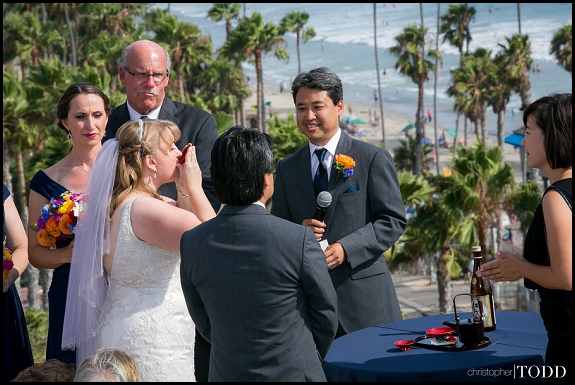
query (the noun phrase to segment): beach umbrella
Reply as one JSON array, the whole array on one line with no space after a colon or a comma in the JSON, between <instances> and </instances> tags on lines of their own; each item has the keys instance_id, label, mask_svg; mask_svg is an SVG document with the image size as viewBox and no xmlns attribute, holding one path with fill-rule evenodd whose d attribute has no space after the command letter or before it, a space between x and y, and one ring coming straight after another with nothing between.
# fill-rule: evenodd
<instances>
[{"instance_id":1,"label":"beach umbrella","mask_svg":"<svg viewBox=\"0 0 575 385\"><path fill-rule=\"evenodd\" d=\"M401 132L405 132L414 128L415 128L415 124L413 123L411 123L409 124L402 129Z\"/></svg>"},{"instance_id":2,"label":"beach umbrella","mask_svg":"<svg viewBox=\"0 0 575 385\"><path fill-rule=\"evenodd\" d=\"M455 137L456 134L455 129L445 129L444 131L450 135L450 136ZM461 132L459 132L457 136L457 138L461 138Z\"/></svg>"},{"instance_id":3,"label":"beach umbrella","mask_svg":"<svg viewBox=\"0 0 575 385\"><path fill-rule=\"evenodd\" d=\"M352 114L353 115L348 115L343 117L343 120L347 122L348 118L350 122L350 123L361 124L365 124L366 122L362 119L357 116Z\"/></svg>"}]
</instances>

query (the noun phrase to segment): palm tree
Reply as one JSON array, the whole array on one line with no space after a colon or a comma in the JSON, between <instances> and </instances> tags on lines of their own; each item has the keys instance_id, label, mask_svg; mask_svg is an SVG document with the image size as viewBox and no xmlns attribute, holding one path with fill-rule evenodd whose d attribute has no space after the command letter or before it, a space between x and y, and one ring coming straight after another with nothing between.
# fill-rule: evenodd
<instances>
[{"instance_id":1,"label":"palm tree","mask_svg":"<svg viewBox=\"0 0 575 385\"><path fill-rule=\"evenodd\" d=\"M437 123L438 119L437 114L437 95L438 65L438 57L435 61L434 82L434 96L433 100L434 116L434 140L436 151L436 174L440 174L440 161L439 146L437 130ZM439 48L440 24L440 2L437 5L437 27L435 39L435 50L439 52Z\"/></svg>"},{"instance_id":2,"label":"palm tree","mask_svg":"<svg viewBox=\"0 0 575 385\"><path fill-rule=\"evenodd\" d=\"M476 11L475 7L469 7L466 2L465 4L450 5L447 12L441 18L441 33L444 35L443 42L447 41L453 46L458 48L460 59L460 67L463 67L463 59L469 50L469 42L472 40L469 25L475 19ZM459 123L459 119L463 111L457 108L453 108L458 111L455 130L455 139L458 135ZM467 145L467 119L464 119L464 144ZM454 146L457 140L454 139Z\"/></svg>"},{"instance_id":3,"label":"palm tree","mask_svg":"<svg viewBox=\"0 0 575 385\"><path fill-rule=\"evenodd\" d=\"M154 9L150 14L148 21L155 20L151 30L155 33L156 41L167 47L172 61L172 71L177 92L181 100L185 100L186 95L186 78L183 73L186 66L191 67L196 67L203 63L210 61L212 56L212 46L210 38L202 34L197 25L179 21L177 17L169 14L164 10Z\"/></svg>"},{"instance_id":4,"label":"palm tree","mask_svg":"<svg viewBox=\"0 0 575 385\"><path fill-rule=\"evenodd\" d=\"M214 3L214 5L208 12L208 17L212 20L216 22L223 20L225 20L226 36L226 40L229 40L231 34L233 30L231 19L237 19L240 17L240 13L241 3Z\"/></svg>"},{"instance_id":5,"label":"palm tree","mask_svg":"<svg viewBox=\"0 0 575 385\"><path fill-rule=\"evenodd\" d=\"M423 137L423 127L424 123L422 110L423 100L423 86L428 76L429 71L435 71L435 65L430 61L425 59L423 55L425 43L425 37L428 29L419 27L415 24L404 28L403 33L395 37L396 45L390 48L390 52L399 58L394 67L402 74L411 78L414 83L418 85L418 102L416 125L416 158L415 171L417 176L421 175L422 165L422 159L421 144ZM428 52L427 56L441 58L441 54L437 50L433 49Z\"/></svg>"},{"instance_id":6,"label":"palm tree","mask_svg":"<svg viewBox=\"0 0 575 385\"><path fill-rule=\"evenodd\" d=\"M228 57L241 61L247 58L251 58L255 63L257 79L257 106L259 115L258 124L258 129L263 132L266 132L265 119L262 56L272 51L279 60L289 60L289 54L286 48L287 44L284 38L280 34L277 26L271 22L264 24L262 14L254 10L250 18L245 17L240 20L236 29L232 34L230 39L221 47L221 52Z\"/></svg>"},{"instance_id":7,"label":"palm tree","mask_svg":"<svg viewBox=\"0 0 575 385\"><path fill-rule=\"evenodd\" d=\"M397 170L408 172L415 173L416 145L416 139L409 137L407 140L399 139L399 146L394 151L394 160ZM429 144L425 143L421 145L422 152L421 171L421 176L427 176L433 162L432 153L433 149Z\"/></svg>"},{"instance_id":8,"label":"palm tree","mask_svg":"<svg viewBox=\"0 0 575 385\"><path fill-rule=\"evenodd\" d=\"M558 64L566 70L571 73L572 71L572 25L568 24L560 28L554 35L551 42L550 52L557 60Z\"/></svg>"},{"instance_id":9,"label":"palm tree","mask_svg":"<svg viewBox=\"0 0 575 385\"><path fill-rule=\"evenodd\" d=\"M476 10L474 7L470 7L466 4L455 4L449 6L448 11L441 18L441 34L444 34L443 42L447 41L453 46L458 48L460 56L460 67L463 60L464 52L463 47L466 46L465 53L467 53L469 44L472 38L471 37L469 26L472 21L474 21Z\"/></svg>"},{"instance_id":10,"label":"palm tree","mask_svg":"<svg viewBox=\"0 0 575 385\"><path fill-rule=\"evenodd\" d=\"M530 103L530 81L529 74L533 61L531 57L531 49L528 35L515 34L510 37L505 37L507 44L497 44L504 50L505 58L502 64L508 67L514 87L514 91L521 97L522 105L521 110L524 110Z\"/></svg>"},{"instance_id":11,"label":"palm tree","mask_svg":"<svg viewBox=\"0 0 575 385\"><path fill-rule=\"evenodd\" d=\"M501 52L495 56L491 70L490 76L491 80L490 85L487 90L487 94L486 96L488 105L492 106L493 112L497 114L497 143L502 149L504 145L505 123L505 115L506 107L511 97L512 87L510 80L510 75L506 67L502 64L503 56Z\"/></svg>"},{"instance_id":12,"label":"palm tree","mask_svg":"<svg viewBox=\"0 0 575 385\"><path fill-rule=\"evenodd\" d=\"M233 30L232 19L239 19L240 15L241 3L214 3L214 5L208 12L208 17L216 22L223 20L225 20L226 37L226 41L229 40ZM239 99L238 103L232 103L236 106L235 111L235 122L245 125L245 120L243 108L243 97L246 97L250 95L249 87L242 87L248 89L248 94ZM243 73L242 62L238 61L236 64L238 69ZM242 76L241 82L245 82Z\"/></svg>"},{"instance_id":13,"label":"palm tree","mask_svg":"<svg viewBox=\"0 0 575 385\"><path fill-rule=\"evenodd\" d=\"M456 102L460 105L467 116L474 123L476 135L485 141L486 137L486 129L485 125L487 105L487 96L489 87L492 83L490 73L493 73L494 64L491 58L491 51L478 47L473 54L465 55L462 67L455 70L452 75L453 83L447 90L447 95L456 97ZM482 132L477 131L479 126Z\"/></svg>"},{"instance_id":14,"label":"palm tree","mask_svg":"<svg viewBox=\"0 0 575 385\"><path fill-rule=\"evenodd\" d=\"M281 21L279 27L279 34L283 35L287 32L295 32L296 36L296 46L298 62L298 74L302 71L301 67L300 38L305 43L311 38L315 37L316 33L313 27L305 28L305 26L309 19L309 14L304 11L290 11Z\"/></svg>"},{"instance_id":15,"label":"palm tree","mask_svg":"<svg viewBox=\"0 0 575 385\"><path fill-rule=\"evenodd\" d=\"M382 96L381 87L381 83L379 65L378 51L377 38L377 26L376 7L377 3L373 3L374 30L374 41L375 57L376 71L378 86L378 94ZM383 106L383 97L379 97L380 111L381 120L382 140L382 145L384 148L386 147L385 134L384 113Z\"/></svg>"},{"instance_id":16,"label":"palm tree","mask_svg":"<svg viewBox=\"0 0 575 385\"><path fill-rule=\"evenodd\" d=\"M464 147L457 149L456 154L451 161L452 174L457 182L451 189L443 190L443 195L453 202L452 209L462 209L472 218L479 243L482 248L483 262L487 262L488 250L487 234L491 223L499 223L500 210L506 195L512 192L515 187L514 170L510 164L500 162L503 150L498 146L487 148L482 140L476 140L475 147L468 148Z\"/></svg>"}]
</instances>

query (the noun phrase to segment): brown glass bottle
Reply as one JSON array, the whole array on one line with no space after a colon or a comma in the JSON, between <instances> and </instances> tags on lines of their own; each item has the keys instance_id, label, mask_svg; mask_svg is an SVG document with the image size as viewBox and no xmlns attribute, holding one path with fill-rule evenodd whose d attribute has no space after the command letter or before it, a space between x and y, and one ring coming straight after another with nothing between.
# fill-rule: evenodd
<instances>
[{"instance_id":1,"label":"brown glass bottle","mask_svg":"<svg viewBox=\"0 0 575 385\"><path fill-rule=\"evenodd\" d=\"M487 332L492 331L496 329L496 320L493 295L490 281L477 276L477 272L480 268L482 263L481 246L473 246L472 248L474 264L470 287L470 292L478 298L479 302L478 305L472 298L472 310L474 318L477 317L483 317L484 325L484 330Z\"/></svg>"}]
</instances>

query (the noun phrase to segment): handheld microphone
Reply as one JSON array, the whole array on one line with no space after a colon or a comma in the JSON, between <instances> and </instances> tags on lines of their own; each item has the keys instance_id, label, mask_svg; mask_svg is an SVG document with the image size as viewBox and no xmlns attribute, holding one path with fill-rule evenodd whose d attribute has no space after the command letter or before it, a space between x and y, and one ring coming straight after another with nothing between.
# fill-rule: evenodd
<instances>
[{"instance_id":1,"label":"handheld microphone","mask_svg":"<svg viewBox=\"0 0 575 385\"><path fill-rule=\"evenodd\" d=\"M326 191L323 191L318 194L316 204L317 204L316 209L314 215L314 219L316 219L322 222L324 218L327 210L332 201L332 197L330 193Z\"/></svg>"}]
</instances>

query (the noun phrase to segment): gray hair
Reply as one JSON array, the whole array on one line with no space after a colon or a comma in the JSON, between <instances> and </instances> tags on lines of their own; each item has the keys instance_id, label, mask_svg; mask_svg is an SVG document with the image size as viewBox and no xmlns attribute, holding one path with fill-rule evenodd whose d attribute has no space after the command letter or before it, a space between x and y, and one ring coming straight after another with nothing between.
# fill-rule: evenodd
<instances>
[{"instance_id":1,"label":"gray hair","mask_svg":"<svg viewBox=\"0 0 575 385\"><path fill-rule=\"evenodd\" d=\"M123 351L118 349L105 347L99 349L91 355L86 357L78 367L74 378L74 382L143 382L135 361L130 355Z\"/></svg>"},{"instance_id":2,"label":"gray hair","mask_svg":"<svg viewBox=\"0 0 575 385\"><path fill-rule=\"evenodd\" d=\"M120 57L117 62L118 67L127 68L127 57L135 44L141 44L144 42L149 45L154 45L160 47L164 53L166 58L166 70L171 73L171 60L170 55L166 48L150 40L139 40L124 48Z\"/></svg>"}]
</instances>

